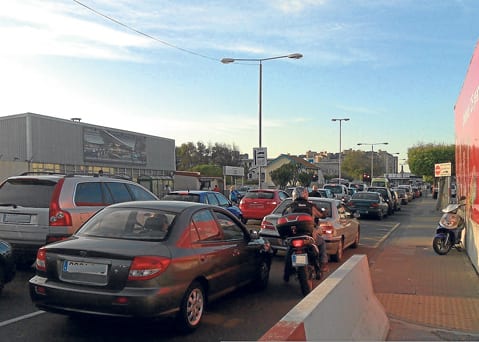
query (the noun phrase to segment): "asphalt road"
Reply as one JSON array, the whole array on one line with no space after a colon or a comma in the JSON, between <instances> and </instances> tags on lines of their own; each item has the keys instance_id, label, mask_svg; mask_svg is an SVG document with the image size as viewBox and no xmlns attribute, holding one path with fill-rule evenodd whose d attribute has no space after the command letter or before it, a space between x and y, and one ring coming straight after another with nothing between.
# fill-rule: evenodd
<instances>
[{"instance_id":1,"label":"asphalt road","mask_svg":"<svg viewBox=\"0 0 479 342\"><path fill-rule=\"evenodd\" d=\"M288 283L282 282L283 256L280 251L273 261L268 289L262 293L248 289L240 290L209 305L201 327L190 335L179 335L174 328L172 320L139 321L141 320L101 318L80 319L40 311L31 303L28 292L28 281L34 274L33 270L20 270L14 281L6 286L0 299L0 336L2 341L128 341L136 340L147 341L220 341L257 340L302 299L299 284L293 279ZM416 205L414 201L394 215L380 221L373 219L361 219L361 239L359 249L346 249L343 262L354 254L367 254L369 260L373 259L376 250L380 245L399 224L410 219L409 209ZM330 262L331 272L342 264ZM258 228L258 222L251 221L250 228Z\"/></svg>"}]
</instances>

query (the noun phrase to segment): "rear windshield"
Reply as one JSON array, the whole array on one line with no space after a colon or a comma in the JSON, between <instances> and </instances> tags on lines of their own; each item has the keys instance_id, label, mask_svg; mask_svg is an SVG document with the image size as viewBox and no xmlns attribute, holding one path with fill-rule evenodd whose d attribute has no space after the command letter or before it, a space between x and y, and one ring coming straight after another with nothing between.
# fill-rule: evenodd
<instances>
[{"instance_id":1,"label":"rear windshield","mask_svg":"<svg viewBox=\"0 0 479 342\"><path fill-rule=\"evenodd\" d=\"M12 179L8 180L0 186L0 205L14 205L26 207L41 208L49 208L52 195L56 182L51 180L37 179Z\"/></svg>"},{"instance_id":2,"label":"rear windshield","mask_svg":"<svg viewBox=\"0 0 479 342\"><path fill-rule=\"evenodd\" d=\"M379 195L372 193L356 192L358 193L353 194L352 199L358 199L373 200L377 200Z\"/></svg>"},{"instance_id":3,"label":"rear windshield","mask_svg":"<svg viewBox=\"0 0 479 342\"><path fill-rule=\"evenodd\" d=\"M331 190L333 193L337 194L341 194L343 193L343 189L342 186L329 185L325 185L324 188L327 189Z\"/></svg>"},{"instance_id":4,"label":"rear windshield","mask_svg":"<svg viewBox=\"0 0 479 342\"><path fill-rule=\"evenodd\" d=\"M166 195L161 199L166 200L174 200L178 201L195 202L200 202L200 196L196 194L187 193L189 194L184 193L186 194L168 194Z\"/></svg>"},{"instance_id":5,"label":"rear windshield","mask_svg":"<svg viewBox=\"0 0 479 342\"><path fill-rule=\"evenodd\" d=\"M166 238L176 214L157 210L140 208L105 208L93 217L80 229L76 235L83 236L89 236L124 239L145 240L162 240Z\"/></svg>"},{"instance_id":6,"label":"rear windshield","mask_svg":"<svg viewBox=\"0 0 479 342\"><path fill-rule=\"evenodd\" d=\"M266 192L258 191L247 191L244 197L246 198L257 199L274 199L274 192L269 192L271 191Z\"/></svg>"}]
</instances>

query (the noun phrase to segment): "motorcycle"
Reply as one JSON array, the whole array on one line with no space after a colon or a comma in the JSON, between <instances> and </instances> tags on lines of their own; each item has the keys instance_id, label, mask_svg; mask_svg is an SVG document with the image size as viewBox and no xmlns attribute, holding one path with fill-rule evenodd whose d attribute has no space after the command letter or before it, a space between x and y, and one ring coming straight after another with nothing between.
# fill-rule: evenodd
<instances>
[{"instance_id":1,"label":"motorcycle","mask_svg":"<svg viewBox=\"0 0 479 342\"><path fill-rule=\"evenodd\" d=\"M288 281L291 275L295 275L299 282L302 294L305 296L311 292L313 288L313 281L320 279L321 275L318 261L319 251L318 247L312 235L314 227L314 221L311 215L304 213L292 213L279 217L277 224L277 229L287 248L285 259L284 276L284 280Z\"/></svg>"},{"instance_id":2,"label":"motorcycle","mask_svg":"<svg viewBox=\"0 0 479 342\"><path fill-rule=\"evenodd\" d=\"M436 234L433 240L433 248L436 253L440 255L446 255L453 248L460 248L462 231L465 227L465 221L462 215L462 208L465 204L463 200L458 203L449 204L442 210L443 214L436 229Z\"/></svg>"}]
</instances>

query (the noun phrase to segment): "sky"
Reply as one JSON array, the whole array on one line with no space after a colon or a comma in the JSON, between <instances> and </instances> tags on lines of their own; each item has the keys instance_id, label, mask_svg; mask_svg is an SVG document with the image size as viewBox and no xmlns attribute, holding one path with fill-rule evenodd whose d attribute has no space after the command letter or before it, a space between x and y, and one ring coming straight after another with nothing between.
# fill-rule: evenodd
<instances>
[{"instance_id":1,"label":"sky","mask_svg":"<svg viewBox=\"0 0 479 342\"><path fill-rule=\"evenodd\" d=\"M267 149L267 158L274 158L283 153L297 155L311 151L336 153L340 150L384 150L398 156L400 163L407 163L407 149L421 144L455 144L454 108L475 47L479 39L479 0L254 0L236 1L200 0L0 0L0 116L30 112L64 119L79 118L85 123L174 139L176 146L186 143L225 144L251 156L254 148L259 147L259 120L261 116L261 145ZM251 59L227 64L221 63L222 58ZM283 57L294 53L303 54L301 60ZM260 115L259 78L262 90ZM262 73L258 60L281 57L262 61ZM350 121L331 121L346 118Z\"/></svg>"}]
</instances>

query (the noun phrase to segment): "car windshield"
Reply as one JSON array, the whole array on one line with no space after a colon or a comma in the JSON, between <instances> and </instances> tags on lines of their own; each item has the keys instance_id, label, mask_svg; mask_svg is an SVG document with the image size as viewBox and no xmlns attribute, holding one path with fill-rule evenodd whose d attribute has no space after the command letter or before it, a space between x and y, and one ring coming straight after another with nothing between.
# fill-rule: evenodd
<instances>
[{"instance_id":1,"label":"car windshield","mask_svg":"<svg viewBox=\"0 0 479 342\"><path fill-rule=\"evenodd\" d=\"M177 193L166 194L162 199L165 200L174 200L178 201L195 202L200 202L200 197L198 194L186 193L183 194Z\"/></svg>"},{"instance_id":2,"label":"car windshield","mask_svg":"<svg viewBox=\"0 0 479 342\"><path fill-rule=\"evenodd\" d=\"M105 208L96 215L91 218L75 235L79 236L98 237L111 238L141 240L164 240L168 233L172 223L177 214L157 210L142 208Z\"/></svg>"},{"instance_id":3,"label":"car windshield","mask_svg":"<svg viewBox=\"0 0 479 342\"><path fill-rule=\"evenodd\" d=\"M248 191L245 195L244 197L246 198L255 199L273 199L274 197L274 192L268 191Z\"/></svg>"}]
</instances>

